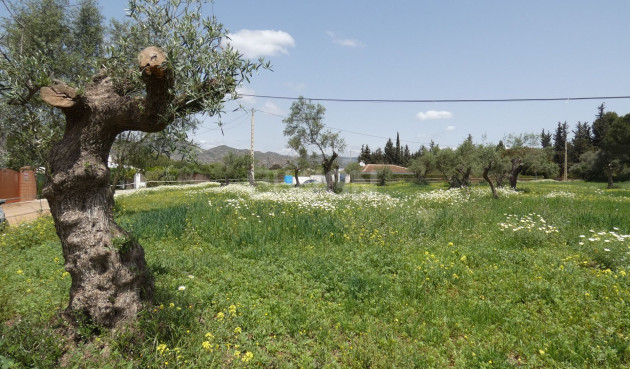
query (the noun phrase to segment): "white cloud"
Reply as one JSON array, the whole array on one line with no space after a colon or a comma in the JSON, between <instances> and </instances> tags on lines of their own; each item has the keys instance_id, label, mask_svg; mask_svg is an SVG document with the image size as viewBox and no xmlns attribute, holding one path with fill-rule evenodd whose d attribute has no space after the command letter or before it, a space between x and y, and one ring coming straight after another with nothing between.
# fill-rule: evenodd
<instances>
[{"instance_id":1,"label":"white cloud","mask_svg":"<svg viewBox=\"0 0 630 369\"><path fill-rule=\"evenodd\" d=\"M298 83L288 82L284 85L288 88L296 92L301 92L305 90L306 89L306 85L303 83Z\"/></svg>"},{"instance_id":2,"label":"white cloud","mask_svg":"<svg viewBox=\"0 0 630 369\"><path fill-rule=\"evenodd\" d=\"M246 58L256 58L266 56L274 56L280 54L289 54L288 48L295 46L295 41L289 33L283 31L269 30L252 30L244 29L228 35L229 40L224 41L241 52Z\"/></svg>"},{"instance_id":3,"label":"white cloud","mask_svg":"<svg viewBox=\"0 0 630 369\"><path fill-rule=\"evenodd\" d=\"M283 116L287 114L275 104L273 102L267 101L264 105L262 109L263 110L268 113Z\"/></svg>"},{"instance_id":4,"label":"white cloud","mask_svg":"<svg viewBox=\"0 0 630 369\"><path fill-rule=\"evenodd\" d=\"M349 47L353 48L360 47L364 47L365 45L360 41L352 39L345 39L337 37L334 32L330 31L326 31L326 34L331 37L333 43L340 46L345 47Z\"/></svg>"},{"instance_id":5,"label":"white cloud","mask_svg":"<svg viewBox=\"0 0 630 369\"><path fill-rule=\"evenodd\" d=\"M205 140L198 140L197 142L200 146L202 149L206 150L210 148L210 144Z\"/></svg>"},{"instance_id":6,"label":"white cloud","mask_svg":"<svg viewBox=\"0 0 630 369\"><path fill-rule=\"evenodd\" d=\"M445 129L448 131L453 131L457 128L454 126L449 126Z\"/></svg>"},{"instance_id":7,"label":"white cloud","mask_svg":"<svg viewBox=\"0 0 630 369\"><path fill-rule=\"evenodd\" d=\"M423 112L419 112L416 116L417 119L422 120L449 119L453 117L453 113L446 111L440 111L428 110L430 111Z\"/></svg>"},{"instance_id":8,"label":"white cloud","mask_svg":"<svg viewBox=\"0 0 630 369\"><path fill-rule=\"evenodd\" d=\"M255 95L255 91L249 88L244 86L241 86L236 88L239 97L238 100L240 104L250 106L255 105L256 101L255 97L251 96L241 96L244 95Z\"/></svg>"}]
</instances>

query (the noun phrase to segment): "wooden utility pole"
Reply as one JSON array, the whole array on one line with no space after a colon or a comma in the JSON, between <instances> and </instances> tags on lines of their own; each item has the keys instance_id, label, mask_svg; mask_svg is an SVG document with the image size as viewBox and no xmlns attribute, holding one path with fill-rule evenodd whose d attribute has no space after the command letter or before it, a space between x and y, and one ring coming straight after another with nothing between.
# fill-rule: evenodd
<instances>
[{"instance_id":1,"label":"wooden utility pole","mask_svg":"<svg viewBox=\"0 0 630 369\"><path fill-rule=\"evenodd\" d=\"M250 150L251 162L249 167L248 176L249 181L250 185L254 186L255 184L254 167L254 116L255 110L253 107L251 110L251 145Z\"/></svg>"}]
</instances>

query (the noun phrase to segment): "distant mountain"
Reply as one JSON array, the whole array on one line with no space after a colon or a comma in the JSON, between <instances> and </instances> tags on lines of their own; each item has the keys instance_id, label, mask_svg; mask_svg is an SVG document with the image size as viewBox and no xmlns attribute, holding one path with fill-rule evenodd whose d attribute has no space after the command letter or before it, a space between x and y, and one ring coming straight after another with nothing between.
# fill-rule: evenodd
<instances>
[{"instance_id":1,"label":"distant mountain","mask_svg":"<svg viewBox=\"0 0 630 369\"><path fill-rule=\"evenodd\" d=\"M237 155L242 155L249 154L249 149L237 149L224 145L220 145L200 152L197 156L197 160L202 163L212 163L221 161L224 156L231 152L235 153ZM274 152L265 152L255 151L255 158L260 164L269 168L275 164L282 166L285 166L288 160L294 157L292 156L279 154ZM356 158L346 157L339 157L340 166L343 167L348 163L352 161L356 161Z\"/></svg>"},{"instance_id":2,"label":"distant mountain","mask_svg":"<svg viewBox=\"0 0 630 369\"><path fill-rule=\"evenodd\" d=\"M237 155L246 155L250 153L250 150L246 149L237 149L225 145L221 145L201 152L197 156L197 160L202 163L212 163L221 161L228 153L232 152ZM265 166L270 167L276 164L284 166L291 157L292 156L283 155L272 152L265 152L255 151L254 153L256 161Z\"/></svg>"}]
</instances>

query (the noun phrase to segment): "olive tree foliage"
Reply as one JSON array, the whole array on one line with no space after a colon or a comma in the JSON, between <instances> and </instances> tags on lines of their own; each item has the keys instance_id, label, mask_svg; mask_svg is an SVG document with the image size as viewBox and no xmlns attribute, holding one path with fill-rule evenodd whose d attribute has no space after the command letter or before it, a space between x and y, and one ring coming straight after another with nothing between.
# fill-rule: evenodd
<instances>
[{"instance_id":1,"label":"olive tree foliage","mask_svg":"<svg viewBox=\"0 0 630 369\"><path fill-rule=\"evenodd\" d=\"M237 179L238 180L247 177L247 173L249 168L252 163L252 157L248 154L239 155L229 151L228 154L223 157L216 169L215 176L224 180L224 185L229 185L231 180Z\"/></svg>"},{"instance_id":2,"label":"olive tree foliage","mask_svg":"<svg viewBox=\"0 0 630 369\"><path fill-rule=\"evenodd\" d=\"M384 166L380 168L377 171L376 175L379 181L378 184L380 186L385 186L387 182L387 181L391 179L393 175L393 173L390 167L388 166Z\"/></svg>"},{"instance_id":3,"label":"olive tree foliage","mask_svg":"<svg viewBox=\"0 0 630 369\"><path fill-rule=\"evenodd\" d=\"M298 155L287 160L287 168L293 171L293 174L296 181L296 187L300 186L299 175L301 171L312 167L313 166L312 162L305 147L297 147L293 150L297 151Z\"/></svg>"},{"instance_id":4,"label":"olive tree foliage","mask_svg":"<svg viewBox=\"0 0 630 369\"><path fill-rule=\"evenodd\" d=\"M507 167L506 162L502 156L503 150L501 145L478 145L476 152L476 156L479 162L479 165L482 170L481 175L484 180L489 184L493 198L499 198L498 193L496 189L497 185L501 182Z\"/></svg>"},{"instance_id":5,"label":"olive tree foliage","mask_svg":"<svg viewBox=\"0 0 630 369\"><path fill-rule=\"evenodd\" d=\"M250 78L258 69L268 67L262 60L250 61L225 43L226 31L214 17L202 18L204 1L156 0L129 0L129 21L124 32L111 40L102 59L81 52L80 57L66 62L73 54L53 40L46 44L41 41L71 33L73 26L60 27L58 23L44 24L41 37L33 38L33 43L27 52L20 38L2 45L2 58L0 62L0 84L3 94L3 104L38 109L48 104L65 118L60 124L63 134L46 156L46 182L42 191L48 201L62 248L66 268L72 279L67 316L71 321L80 316L82 320L107 327L114 327L134 318L153 291L153 282L146 265L143 248L134 237L116 223L113 213L113 196L107 159L117 136L130 130L149 133L185 130L186 118L197 114L220 115L226 101L237 97L236 88ZM46 16L67 8L55 0L41 0L42 4L54 4L47 9ZM78 78L72 74L78 69L76 63L96 72L89 78Z\"/></svg>"},{"instance_id":6,"label":"olive tree foliage","mask_svg":"<svg viewBox=\"0 0 630 369\"><path fill-rule=\"evenodd\" d=\"M420 151L420 155L415 158L410 160L408 168L410 170L414 173L416 182L421 183L426 182L426 177L432 170L436 168L436 153L440 151L440 147L436 146L430 149L423 146Z\"/></svg>"},{"instance_id":7,"label":"olive tree foliage","mask_svg":"<svg viewBox=\"0 0 630 369\"><path fill-rule=\"evenodd\" d=\"M450 188L455 188L468 187L471 183L471 177L474 172L478 171L479 163L476 156L476 147L473 143L469 135L456 149L446 148L435 150L435 166L444 176L448 180Z\"/></svg>"},{"instance_id":8,"label":"olive tree foliage","mask_svg":"<svg viewBox=\"0 0 630 369\"><path fill-rule=\"evenodd\" d=\"M111 161L118 168L127 168L123 173L137 170L144 172L147 168L141 164L147 155L155 157L163 155L169 158L177 156L181 160L195 160L198 146L189 138L189 134L195 131L200 123L199 115L186 115L178 117L162 131L156 132L150 132L132 131L119 135L112 150ZM150 34L145 32L139 33L133 31L132 26L133 22L129 20L112 20L108 35L111 40L123 40L128 48L140 50L146 46L152 44ZM119 178L114 175L114 183Z\"/></svg>"},{"instance_id":9,"label":"olive tree foliage","mask_svg":"<svg viewBox=\"0 0 630 369\"><path fill-rule=\"evenodd\" d=\"M559 166L553 160L554 153L552 147L544 148L538 147L540 140L540 136L532 133L526 133L517 135L509 135L504 139L506 148L502 155L510 161L506 171L511 189L516 189L519 175L525 173L536 176L540 175L546 178L554 176L559 172Z\"/></svg>"},{"instance_id":10,"label":"olive tree foliage","mask_svg":"<svg viewBox=\"0 0 630 369\"><path fill-rule=\"evenodd\" d=\"M297 151L303 148L314 148L319 152L321 159L321 165L325 176L328 191L334 191L335 183L332 172L335 165L335 161L338 156L338 151L345 150L345 141L338 134L324 128L323 117L326 109L320 104L314 104L310 101L301 97L292 103L290 115L282 121L285 123L284 135L289 138L288 146Z\"/></svg>"},{"instance_id":11,"label":"olive tree foliage","mask_svg":"<svg viewBox=\"0 0 630 369\"><path fill-rule=\"evenodd\" d=\"M412 170L419 175L424 170L434 165L437 170L441 172L448 181L451 188L456 187L466 187L470 185L472 175L480 176L489 184L493 197L498 198L497 187L503 187L504 180L508 178L511 189L516 189L518 177L521 173L546 176L556 174L559 167L553 161L553 151L549 148L545 149L538 147L539 136L532 134L509 135L497 145L491 144L485 144L474 145L470 136L455 149L447 148L434 148L423 162L424 154L418 158L412 161Z\"/></svg>"},{"instance_id":12,"label":"olive tree foliage","mask_svg":"<svg viewBox=\"0 0 630 369\"><path fill-rule=\"evenodd\" d=\"M10 16L2 20L0 32L0 92L3 96L0 100L0 130L5 139L3 161L0 165L16 168L22 166L40 167L45 165L45 158L53 143L63 135L64 118L61 112L45 104L35 97L40 87L48 84L54 78L64 79L72 84L78 84L89 79L96 70L97 58L102 53L103 37L102 17L94 0L84 0L78 3L77 7L69 8L64 0L29 0L11 3L4 1L10 11Z\"/></svg>"}]
</instances>

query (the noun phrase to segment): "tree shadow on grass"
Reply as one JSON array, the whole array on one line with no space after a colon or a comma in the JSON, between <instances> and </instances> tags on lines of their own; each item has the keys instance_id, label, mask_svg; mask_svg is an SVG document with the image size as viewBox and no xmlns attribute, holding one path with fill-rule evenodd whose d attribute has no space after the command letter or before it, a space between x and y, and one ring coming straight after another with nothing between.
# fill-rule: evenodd
<instances>
[{"instance_id":1,"label":"tree shadow on grass","mask_svg":"<svg viewBox=\"0 0 630 369\"><path fill-rule=\"evenodd\" d=\"M198 302L193 299L185 290L169 289L162 287L156 287L153 299L153 305L147 308L140 314L139 321L140 328L145 336L157 342L168 343L176 343L180 341L198 326L200 317Z\"/></svg>"}]
</instances>

